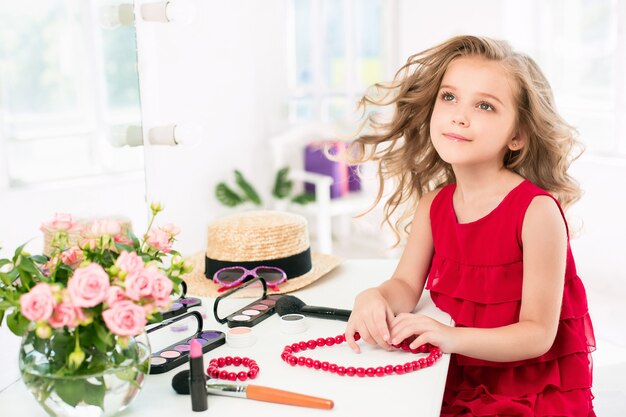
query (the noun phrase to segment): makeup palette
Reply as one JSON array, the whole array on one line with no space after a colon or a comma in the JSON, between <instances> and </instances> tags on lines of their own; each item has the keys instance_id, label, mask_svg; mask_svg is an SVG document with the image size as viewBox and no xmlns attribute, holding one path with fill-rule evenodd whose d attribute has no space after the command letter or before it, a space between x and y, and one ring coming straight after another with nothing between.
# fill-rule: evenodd
<instances>
[{"instance_id":1,"label":"makeup palette","mask_svg":"<svg viewBox=\"0 0 626 417\"><path fill-rule=\"evenodd\" d=\"M173 302L170 308L162 313L163 320L169 319L180 315L186 313L189 309L193 307L197 307L202 305L202 301L198 298L192 297L186 297L186 293L187 287L184 281L181 283L182 287L182 293L181 297Z\"/></svg>"},{"instance_id":2,"label":"makeup palette","mask_svg":"<svg viewBox=\"0 0 626 417\"><path fill-rule=\"evenodd\" d=\"M225 333L215 330L202 330L203 326L203 322L201 314L196 311L191 311L165 321L154 327L147 330L147 333L166 327L178 321L191 316L195 317L197 322L197 328L195 333L189 337L170 345L165 348L151 354L149 374L158 374L166 372L176 367L185 363L189 360L190 343L194 338L201 344L203 354L208 352L224 344L225 342Z\"/></svg>"},{"instance_id":3,"label":"makeup palette","mask_svg":"<svg viewBox=\"0 0 626 417\"><path fill-rule=\"evenodd\" d=\"M214 305L214 317L220 323L226 323L229 328L242 327L252 327L256 325L274 314L276 301L283 296L280 294L275 294L267 295L267 288L265 280L259 277L247 282L216 298ZM239 291L248 291L245 293L250 293L250 288L258 287L259 291L256 300L240 308L230 309L224 305L229 301L223 302L229 297Z\"/></svg>"},{"instance_id":4,"label":"makeup palette","mask_svg":"<svg viewBox=\"0 0 626 417\"><path fill-rule=\"evenodd\" d=\"M275 312L274 307L277 299L278 299L283 295L276 294L274 295L270 295L255 301L238 310L226 317L226 322L229 328L238 327L252 327L271 316Z\"/></svg>"}]
</instances>

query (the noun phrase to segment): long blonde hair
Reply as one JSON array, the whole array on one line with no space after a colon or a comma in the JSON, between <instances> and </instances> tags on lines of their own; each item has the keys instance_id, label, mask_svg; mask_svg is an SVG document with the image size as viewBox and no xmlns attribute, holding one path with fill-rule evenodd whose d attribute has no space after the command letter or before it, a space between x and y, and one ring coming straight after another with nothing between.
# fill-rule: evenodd
<instances>
[{"instance_id":1,"label":"long blonde hair","mask_svg":"<svg viewBox=\"0 0 626 417\"><path fill-rule=\"evenodd\" d=\"M395 189L384 205L384 222L388 224L396 235L398 245L401 230L407 231L409 219L422 195L441 186L456 182L451 166L439 157L430 140L430 120L442 79L451 61L460 56L478 56L500 62L517 84L518 129L526 133L528 141L520 151L510 152L505 155L504 166L553 194L565 209L581 197L580 185L566 173L570 164L581 152L572 157L572 150L579 145L575 129L563 120L556 110L551 87L538 66L530 57L513 51L507 42L473 36L457 36L439 45L411 56L389 84L377 83L372 89L379 96L365 95L359 105L364 111L371 106L393 106L394 111L390 121L381 120L378 113L371 113L366 116L358 137L350 146L351 163L377 162L379 190L372 208L382 200L386 180L396 180ZM408 207L392 224L391 217L400 206Z\"/></svg>"}]
</instances>

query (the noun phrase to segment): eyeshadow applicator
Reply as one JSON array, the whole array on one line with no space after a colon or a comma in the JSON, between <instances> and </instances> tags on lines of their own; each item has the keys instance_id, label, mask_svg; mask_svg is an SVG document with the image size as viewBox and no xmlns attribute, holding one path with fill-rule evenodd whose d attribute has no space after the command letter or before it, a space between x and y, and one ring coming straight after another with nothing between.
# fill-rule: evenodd
<instances>
[{"instance_id":1,"label":"eyeshadow applicator","mask_svg":"<svg viewBox=\"0 0 626 417\"><path fill-rule=\"evenodd\" d=\"M309 306L297 297L289 295L285 295L276 301L275 310L281 317L287 314L301 314L307 316L318 318L338 320L347 322L352 310L338 309L327 307Z\"/></svg>"},{"instance_id":2,"label":"eyeshadow applicator","mask_svg":"<svg viewBox=\"0 0 626 417\"><path fill-rule=\"evenodd\" d=\"M332 400L277 389L268 387L248 384L228 384L213 380L207 380L205 386L203 393L205 397L210 394L240 398L244 398L267 402L314 408L331 409L335 406ZM189 375L189 371L185 371L180 372L173 377L172 382L173 389L179 394L186 395L190 394Z\"/></svg>"}]
</instances>

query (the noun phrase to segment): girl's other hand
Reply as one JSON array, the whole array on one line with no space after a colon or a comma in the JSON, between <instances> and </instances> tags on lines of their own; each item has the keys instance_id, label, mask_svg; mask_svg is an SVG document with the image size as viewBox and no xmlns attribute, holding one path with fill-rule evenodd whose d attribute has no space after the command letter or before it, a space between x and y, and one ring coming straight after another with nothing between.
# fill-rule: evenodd
<instances>
[{"instance_id":1,"label":"girl's other hand","mask_svg":"<svg viewBox=\"0 0 626 417\"><path fill-rule=\"evenodd\" d=\"M358 332L363 340L370 345L378 345L386 349L391 349L390 338L390 324L394 317L393 312L387 301L377 288L371 288L362 292L356 297L353 309L348 322L345 333L346 342L354 352L359 353L360 349L354 338L354 334Z\"/></svg>"},{"instance_id":2,"label":"girl's other hand","mask_svg":"<svg viewBox=\"0 0 626 417\"><path fill-rule=\"evenodd\" d=\"M401 313L392 320L390 328L391 330L391 343L395 345L399 344L405 339L414 335L418 337L410 344L411 350L427 343L438 347L445 353L450 353L454 351L455 341L455 329L431 318L420 314L406 313Z\"/></svg>"}]
</instances>

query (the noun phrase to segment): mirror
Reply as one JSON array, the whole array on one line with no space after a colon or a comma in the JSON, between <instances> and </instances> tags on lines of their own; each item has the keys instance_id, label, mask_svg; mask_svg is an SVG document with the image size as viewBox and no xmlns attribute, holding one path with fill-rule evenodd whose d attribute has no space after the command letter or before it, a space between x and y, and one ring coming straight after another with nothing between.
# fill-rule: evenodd
<instances>
[{"instance_id":1,"label":"mirror","mask_svg":"<svg viewBox=\"0 0 626 417\"><path fill-rule=\"evenodd\" d=\"M142 145L140 103L135 32L132 0L33 0L26 2L5 2L0 12L0 55L3 59L0 74L0 136L0 153L6 177L0 182L11 188L54 181L143 171L143 150L136 145Z\"/></svg>"}]
</instances>

